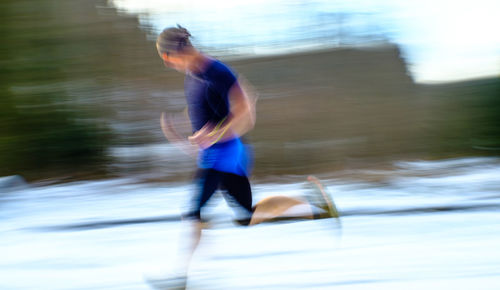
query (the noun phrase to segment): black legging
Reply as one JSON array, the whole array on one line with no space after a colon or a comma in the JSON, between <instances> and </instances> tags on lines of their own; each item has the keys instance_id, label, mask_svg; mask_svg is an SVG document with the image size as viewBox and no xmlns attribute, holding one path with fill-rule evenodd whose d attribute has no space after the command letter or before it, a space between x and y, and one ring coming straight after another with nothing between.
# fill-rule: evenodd
<instances>
[{"instance_id":1,"label":"black legging","mask_svg":"<svg viewBox=\"0 0 500 290\"><path fill-rule=\"evenodd\" d=\"M199 187L198 192L193 201L194 209L188 216L189 217L201 220L201 209L207 202L218 188L222 189L238 203L242 207L248 212L250 217L253 211L252 206L252 194L250 184L248 178L245 176L235 175L237 174L223 172L212 169L200 169L197 176Z\"/></svg>"}]
</instances>

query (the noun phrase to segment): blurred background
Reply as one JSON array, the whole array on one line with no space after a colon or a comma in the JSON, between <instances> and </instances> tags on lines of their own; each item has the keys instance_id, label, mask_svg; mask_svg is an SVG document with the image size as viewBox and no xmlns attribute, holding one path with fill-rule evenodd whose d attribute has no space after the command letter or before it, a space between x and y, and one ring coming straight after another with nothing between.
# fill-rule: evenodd
<instances>
[{"instance_id":1,"label":"blurred background","mask_svg":"<svg viewBox=\"0 0 500 290\"><path fill-rule=\"evenodd\" d=\"M45 1L2 1L2 57L0 168L2 176L18 174L30 180L57 179L90 179L134 174L149 179L176 179L192 169L192 163L169 146L161 135L158 119L162 111L180 112L184 109L183 76L163 67L154 47L155 36L165 27L180 24L191 30L195 44L203 51L227 62L254 85L260 94L257 127L248 137L255 149L255 177L288 174L326 173L354 167L383 166L395 160L434 159L464 156L499 155L500 149L499 50L497 7L493 1L462 2L449 6L447 1L429 1L402 4L397 1L217 1L210 3L199 1L144 1L126 0L104 1Z\"/></svg>"},{"instance_id":2,"label":"blurred background","mask_svg":"<svg viewBox=\"0 0 500 290\"><path fill-rule=\"evenodd\" d=\"M142 274L151 266L166 270L177 249L180 213L194 188L190 185L196 162L166 142L159 125L161 111L173 114L180 130L187 136L190 130L182 113L184 109L183 75L165 68L155 49L156 36L165 27L180 24L191 32L195 47L226 62L259 91L256 128L245 137L256 153L253 177L255 200L273 194L304 196L305 175L314 174L323 179L342 215L342 245L328 222L262 226L246 231L225 225L210 233L190 282L194 289L243 289L242 280L248 289L362 289L408 289L408 285L431 289L441 284L456 289L495 289L499 275L500 141L500 7L496 0L459 1L431 0L418 1L278 0L205 1L137 0L1 0L0 5L0 155L0 289L146 289ZM221 200L209 208L216 221L231 219ZM251 249L247 257L240 254Z\"/></svg>"}]
</instances>

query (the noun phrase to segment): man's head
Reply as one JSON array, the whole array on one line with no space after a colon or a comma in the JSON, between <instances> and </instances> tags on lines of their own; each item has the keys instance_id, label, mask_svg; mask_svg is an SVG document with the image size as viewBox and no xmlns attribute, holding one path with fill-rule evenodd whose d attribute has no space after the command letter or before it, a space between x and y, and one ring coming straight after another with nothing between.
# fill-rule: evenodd
<instances>
[{"instance_id":1,"label":"man's head","mask_svg":"<svg viewBox=\"0 0 500 290\"><path fill-rule=\"evenodd\" d=\"M188 66L189 56L194 50L189 38L191 35L186 29L178 25L177 27L172 27L164 29L157 39L156 46L159 54L166 66L173 68L179 71L185 72Z\"/></svg>"}]
</instances>

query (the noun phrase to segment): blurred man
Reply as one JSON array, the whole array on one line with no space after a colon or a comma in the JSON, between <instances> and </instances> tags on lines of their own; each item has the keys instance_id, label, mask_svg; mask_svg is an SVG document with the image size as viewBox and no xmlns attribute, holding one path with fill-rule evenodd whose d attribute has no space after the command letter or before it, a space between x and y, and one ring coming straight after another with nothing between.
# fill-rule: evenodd
<instances>
[{"instance_id":1,"label":"blurred man","mask_svg":"<svg viewBox=\"0 0 500 290\"><path fill-rule=\"evenodd\" d=\"M199 242L202 230L201 215L202 209L217 189L224 189L226 196L235 201L244 212L244 217L240 221L243 225L256 224L281 216L294 206L306 206L306 212L299 215L303 217L314 217L314 210L309 204L299 200L283 196L271 197L263 200L252 207L252 194L248 177L250 172L251 154L239 138L254 127L256 117L255 110L256 97L251 97L248 89L243 86L229 67L220 61L206 55L194 48L190 41L190 33L184 28L179 26L165 29L159 36L156 44L158 52L165 65L186 75L184 84L189 118L192 126L193 134L186 140L179 135L166 115L162 115L161 123L163 132L169 141L180 146L184 150L189 152L192 145L197 146L198 156L197 192L192 204L192 208L186 216L194 225L193 240L182 270L180 280L185 281L189 261Z\"/></svg>"}]
</instances>

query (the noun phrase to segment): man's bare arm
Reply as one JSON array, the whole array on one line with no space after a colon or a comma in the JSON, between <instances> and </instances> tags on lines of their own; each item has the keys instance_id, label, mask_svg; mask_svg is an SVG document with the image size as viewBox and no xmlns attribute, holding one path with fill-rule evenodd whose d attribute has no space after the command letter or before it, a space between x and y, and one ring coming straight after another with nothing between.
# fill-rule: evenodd
<instances>
[{"instance_id":1,"label":"man's bare arm","mask_svg":"<svg viewBox=\"0 0 500 290\"><path fill-rule=\"evenodd\" d=\"M242 136L254 128L256 120L256 102L258 97L256 92L246 80L241 77L231 88L229 92L230 112L227 118L223 120L220 124L207 124L193 135L188 138L193 144L196 144L203 148L209 147L217 142L229 140L238 137Z\"/></svg>"},{"instance_id":2,"label":"man's bare arm","mask_svg":"<svg viewBox=\"0 0 500 290\"><path fill-rule=\"evenodd\" d=\"M179 134L175 128L172 118L165 113L162 113L160 121L161 127L164 135L169 142L174 145L182 151L188 155L192 156L196 156L197 149L183 137Z\"/></svg>"}]
</instances>

